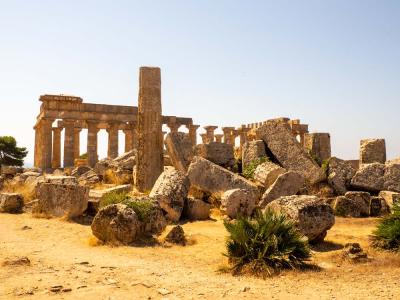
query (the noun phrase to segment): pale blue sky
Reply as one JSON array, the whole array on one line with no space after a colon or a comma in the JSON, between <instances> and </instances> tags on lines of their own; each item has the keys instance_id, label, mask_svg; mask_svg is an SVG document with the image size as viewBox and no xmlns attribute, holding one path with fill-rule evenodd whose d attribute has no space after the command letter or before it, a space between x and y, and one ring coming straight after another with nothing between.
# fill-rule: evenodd
<instances>
[{"instance_id":1,"label":"pale blue sky","mask_svg":"<svg viewBox=\"0 0 400 300\"><path fill-rule=\"evenodd\" d=\"M386 139L389 158L400 155L400 137L398 123L400 108L400 1L369 0L305 1L182 1L84 1L34 1L0 0L0 135L15 135L21 145L27 146L31 153L26 161L32 162L34 133L32 128L39 110L38 96L45 93L66 93L80 96L87 102L129 105L137 105L138 81L138 68L143 65L160 66L162 71L163 114L193 117L195 123L203 125L238 125L280 116L299 118L309 125L310 131L331 132L333 155L347 159L357 158L360 138L381 137ZM103 131L100 140L100 155L106 154L106 135Z\"/></svg>"}]
</instances>

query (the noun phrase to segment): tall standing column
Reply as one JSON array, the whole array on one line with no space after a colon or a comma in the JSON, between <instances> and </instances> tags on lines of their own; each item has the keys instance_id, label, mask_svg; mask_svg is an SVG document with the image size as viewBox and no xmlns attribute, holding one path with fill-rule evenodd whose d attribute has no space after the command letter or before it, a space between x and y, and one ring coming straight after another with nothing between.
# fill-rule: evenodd
<instances>
[{"instance_id":1,"label":"tall standing column","mask_svg":"<svg viewBox=\"0 0 400 300\"><path fill-rule=\"evenodd\" d=\"M224 136L224 143L231 144L232 144L232 131L236 128L232 127L222 127L223 132Z\"/></svg>"},{"instance_id":2,"label":"tall standing column","mask_svg":"<svg viewBox=\"0 0 400 300\"><path fill-rule=\"evenodd\" d=\"M98 126L98 122L94 121L87 121L88 128L87 145L87 156L88 164L90 167L94 167L98 160L98 142L97 144L98 138L98 133L99 129Z\"/></svg>"},{"instance_id":3,"label":"tall standing column","mask_svg":"<svg viewBox=\"0 0 400 300\"><path fill-rule=\"evenodd\" d=\"M80 155L80 133L82 129L83 128L77 127L75 127L74 130L74 159L79 159Z\"/></svg>"},{"instance_id":4,"label":"tall standing column","mask_svg":"<svg viewBox=\"0 0 400 300\"><path fill-rule=\"evenodd\" d=\"M38 123L34 128L35 132L34 151L34 167L38 168L40 167L39 156L40 158L39 151L39 147L40 131L40 127Z\"/></svg>"},{"instance_id":5,"label":"tall standing column","mask_svg":"<svg viewBox=\"0 0 400 300\"><path fill-rule=\"evenodd\" d=\"M188 125L187 127L189 131L189 136L191 141L194 146L197 145L197 129L201 126L199 125Z\"/></svg>"},{"instance_id":6,"label":"tall standing column","mask_svg":"<svg viewBox=\"0 0 400 300\"><path fill-rule=\"evenodd\" d=\"M56 127L52 129L53 131L53 145L52 164L52 168L56 169L61 167L61 134L62 128L60 127Z\"/></svg>"},{"instance_id":7,"label":"tall standing column","mask_svg":"<svg viewBox=\"0 0 400 300\"><path fill-rule=\"evenodd\" d=\"M162 128L161 84L161 72L159 68L140 67L139 86L138 117L138 140L137 167L135 176L135 182L138 190L142 192L150 190L163 170L163 151Z\"/></svg>"},{"instance_id":8,"label":"tall standing column","mask_svg":"<svg viewBox=\"0 0 400 300\"><path fill-rule=\"evenodd\" d=\"M118 136L118 124L111 124L107 130L108 134L108 158L114 159L114 158L118 157L118 143L119 145Z\"/></svg>"},{"instance_id":9,"label":"tall standing column","mask_svg":"<svg viewBox=\"0 0 400 300\"><path fill-rule=\"evenodd\" d=\"M65 127L64 136L64 168L71 167L75 166L74 165L74 159L75 145L74 141L75 137L74 130L74 126L75 122L72 120L64 120L64 129Z\"/></svg>"}]
</instances>

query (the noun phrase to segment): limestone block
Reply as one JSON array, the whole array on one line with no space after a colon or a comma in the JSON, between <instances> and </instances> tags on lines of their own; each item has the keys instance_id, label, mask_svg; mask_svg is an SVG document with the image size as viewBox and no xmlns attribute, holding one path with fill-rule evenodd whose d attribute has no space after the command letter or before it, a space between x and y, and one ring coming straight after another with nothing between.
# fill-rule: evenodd
<instances>
[{"instance_id":1,"label":"limestone block","mask_svg":"<svg viewBox=\"0 0 400 300\"><path fill-rule=\"evenodd\" d=\"M327 173L328 171L328 181L338 195L344 195L347 191L350 186L351 180L356 172L351 163L348 162L335 157L329 158L328 168Z\"/></svg>"},{"instance_id":2,"label":"limestone block","mask_svg":"<svg viewBox=\"0 0 400 300\"><path fill-rule=\"evenodd\" d=\"M331 157L331 149L330 134L328 133L306 133L304 137L304 146L311 154L317 161L319 165L320 165L325 161Z\"/></svg>"},{"instance_id":3,"label":"limestone block","mask_svg":"<svg viewBox=\"0 0 400 300\"><path fill-rule=\"evenodd\" d=\"M167 167L165 171L160 175L150 193L150 197L151 197L157 200L160 206L167 214L167 218L175 222L179 221L182 213L185 201L188 195L190 184L188 177L183 173L171 167Z\"/></svg>"},{"instance_id":4,"label":"limestone block","mask_svg":"<svg viewBox=\"0 0 400 300\"><path fill-rule=\"evenodd\" d=\"M386 163L385 167L384 178L384 184L383 189L396 192L400 192L400 163Z\"/></svg>"},{"instance_id":5,"label":"limestone block","mask_svg":"<svg viewBox=\"0 0 400 300\"><path fill-rule=\"evenodd\" d=\"M235 164L234 154L234 150L233 145L224 143L211 142L207 144L200 144L195 147L195 155L199 156L212 162L218 165L225 167L231 167Z\"/></svg>"},{"instance_id":6,"label":"limestone block","mask_svg":"<svg viewBox=\"0 0 400 300\"><path fill-rule=\"evenodd\" d=\"M286 214L294 223L300 232L308 238L310 242L322 242L328 231L335 223L335 217L332 208L320 198L313 196L302 195L298 196L294 195L295 196L285 196L277 199L268 204L266 208L274 210L274 211Z\"/></svg>"},{"instance_id":7,"label":"limestone block","mask_svg":"<svg viewBox=\"0 0 400 300\"><path fill-rule=\"evenodd\" d=\"M400 193L389 191L382 191L379 193L379 197L383 198L390 209L392 208L394 203L400 203Z\"/></svg>"},{"instance_id":8,"label":"limestone block","mask_svg":"<svg viewBox=\"0 0 400 300\"><path fill-rule=\"evenodd\" d=\"M0 213L18 213L22 212L24 205L23 197L21 194L15 193L0 193Z\"/></svg>"},{"instance_id":9,"label":"limestone block","mask_svg":"<svg viewBox=\"0 0 400 300\"><path fill-rule=\"evenodd\" d=\"M380 163L373 163L361 165L360 169L356 173L351 181L351 185L355 188L370 191L378 191L383 190L384 186L384 181L385 165Z\"/></svg>"},{"instance_id":10,"label":"limestone block","mask_svg":"<svg viewBox=\"0 0 400 300\"><path fill-rule=\"evenodd\" d=\"M44 181L45 183L56 184L75 185L77 184L77 178L73 176L62 176L64 175L56 176L52 175L48 175L44 177Z\"/></svg>"},{"instance_id":11,"label":"limestone block","mask_svg":"<svg viewBox=\"0 0 400 300\"><path fill-rule=\"evenodd\" d=\"M178 170L182 172L186 173L188 167L190 163L193 156L193 147L191 138L186 134L181 132L171 133L168 133L165 139L165 143L166 149L170 159L172 165Z\"/></svg>"},{"instance_id":12,"label":"limestone block","mask_svg":"<svg viewBox=\"0 0 400 300\"><path fill-rule=\"evenodd\" d=\"M256 206L255 199L251 191L242 189L232 189L234 190L229 190L223 193L221 199L221 209L225 214L231 218L236 218L240 216L251 216L252 213Z\"/></svg>"},{"instance_id":13,"label":"limestone block","mask_svg":"<svg viewBox=\"0 0 400 300\"><path fill-rule=\"evenodd\" d=\"M386 149L385 140L383 139L366 139L360 141L360 164L383 163L385 163L386 159Z\"/></svg>"},{"instance_id":14,"label":"limestone block","mask_svg":"<svg viewBox=\"0 0 400 300\"><path fill-rule=\"evenodd\" d=\"M326 177L322 169L311 158L300 144L294 137L288 124L277 121L270 121L256 130L257 137L263 140L269 149L282 166L288 170L298 172L303 175L307 183L314 184L324 180Z\"/></svg>"},{"instance_id":15,"label":"limestone block","mask_svg":"<svg viewBox=\"0 0 400 300\"><path fill-rule=\"evenodd\" d=\"M334 210L336 215L346 217L365 217L369 216L370 204L370 197L369 193L361 192L347 192L345 196L340 196L336 198L334 205Z\"/></svg>"},{"instance_id":16,"label":"limestone block","mask_svg":"<svg viewBox=\"0 0 400 300\"><path fill-rule=\"evenodd\" d=\"M300 189L304 185L305 181L304 177L298 172L289 171L279 176L276 180L266 191L262 197L259 205L262 209L269 203L274 200L280 197L285 196L295 195Z\"/></svg>"},{"instance_id":17,"label":"limestone block","mask_svg":"<svg viewBox=\"0 0 400 300\"><path fill-rule=\"evenodd\" d=\"M188 175L192 186L203 191L219 196L226 191L236 189L242 189L251 191L255 199L258 199L259 193L257 186L253 183L238 175L203 158L195 156L188 170Z\"/></svg>"},{"instance_id":18,"label":"limestone block","mask_svg":"<svg viewBox=\"0 0 400 300\"><path fill-rule=\"evenodd\" d=\"M253 160L267 156L264 141L260 140L254 140L256 141L251 141L247 142L243 145L242 152L242 168L245 169Z\"/></svg>"},{"instance_id":19,"label":"limestone block","mask_svg":"<svg viewBox=\"0 0 400 300\"><path fill-rule=\"evenodd\" d=\"M285 173L286 171L285 169L274 163L268 161L266 162L261 164L256 167L254 174L254 179L258 182L263 185L267 188L271 186L279 176Z\"/></svg>"},{"instance_id":20,"label":"limestone block","mask_svg":"<svg viewBox=\"0 0 400 300\"><path fill-rule=\"evenodd\" d=\"M69 182L65 184L59 181L54 181L50 184L48 181L38 184L36 191L38 201L37 205L34 209L34 212L57 217L61 217L65 216L69 218L80 216L86 210L88 205L89 189L88 187L72 184Z\"/></svg>"},{"instance_id":21,"label":"limestone block","mask_svg":"<svg viewBox=\"0 0 400 300\"><path fill-rule=\"evenodd\" d=\"M199 199L189 198L185 201L185 204L182 216L187 219L193 221L202 220L206 220L209 218L211 205Z\"/></svg>"}]
</instances>

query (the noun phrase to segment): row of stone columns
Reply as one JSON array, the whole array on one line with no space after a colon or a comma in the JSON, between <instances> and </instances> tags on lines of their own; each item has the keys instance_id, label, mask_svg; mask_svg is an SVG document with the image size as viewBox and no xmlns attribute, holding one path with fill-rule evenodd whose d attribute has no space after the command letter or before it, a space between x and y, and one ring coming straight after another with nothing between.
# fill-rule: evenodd
<instances>
[{"instance_id":1,"label":"row of stone columns","mask_svg":"<svg viewBox=\"0 0 400 300\"><path fill-rule=\"evenodd\" d=\"M63 120L62 126L52 127L54 120L50 119L41 119L35 127L35 166L44 170L61 167L61 134L64 128L64 154L63 167L73 167L75 160L79 158L80 154L80 133L83 128L77 125L76 120ZM98 142L99 122L94 120L88 120L87 123L88 134L87 139L87 161L88 165L93 167L98 160ZM116 158L118 155L118 147L119 143L118 139L119 123L113 123L107 128L108 136L108 158ZM135 148L137 141L135 137L135 125L129 124L123 131L125 135L125 151L127 152Z\"/></svg>"},{"instance_id":2,"label":"row of stone columns","mask_svg":"<svg viewBox=\"0 0 400 300\"><path fill-rule=\"evenodd\" d=\"M239 128L235 129L235 127L222 127L223 134L215 134L215 130L219 127L217 126L204 126L206 133L200 134L201 138L202 138L202 142L206 144L211 142L224 143L228 144L235 145L235 139L240 136L240 146L243 146L247 141L247 132L251 129L244 126Z\"/></svg>"}]
</instances>

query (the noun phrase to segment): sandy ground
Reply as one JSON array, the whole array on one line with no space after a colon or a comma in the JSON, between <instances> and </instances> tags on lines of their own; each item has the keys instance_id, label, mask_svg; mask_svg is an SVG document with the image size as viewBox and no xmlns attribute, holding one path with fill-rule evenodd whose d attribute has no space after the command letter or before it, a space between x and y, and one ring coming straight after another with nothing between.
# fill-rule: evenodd
<instances>
[{"instance_id":1,"label":"sandy ground","mask_svg":"<svg viewBox=\"0 0 400 300\"><path fill-rule=\"evenodd\" d=\"M223 254L226 233L221 220L188 223L183 226L192 244L188 246L116 247L98 245L92 237L90 227L57 219L36 219L29 214L15 215L0 214L0 299L179 299L400 299L400 257L393 254L378 253L368 247L368 235L374 229L375 219L345 219L337 218L336 224L328 235L326 243L313 251L313 262L322 267L320 271L310 271L304 272L286 271L280 275L264 280L251 277L235 277L228 273L221 272L227 261ZM370 262L362 264L351 264L340 259L341 245L347 242L360 242L371 258ZM28 257L31 265L3 266L5 262L24 256ZM61 290L57 293L50 290L56 286L62 286ZM25 225L31 228L22 229Z\"/></svg>"}]
</instances>

